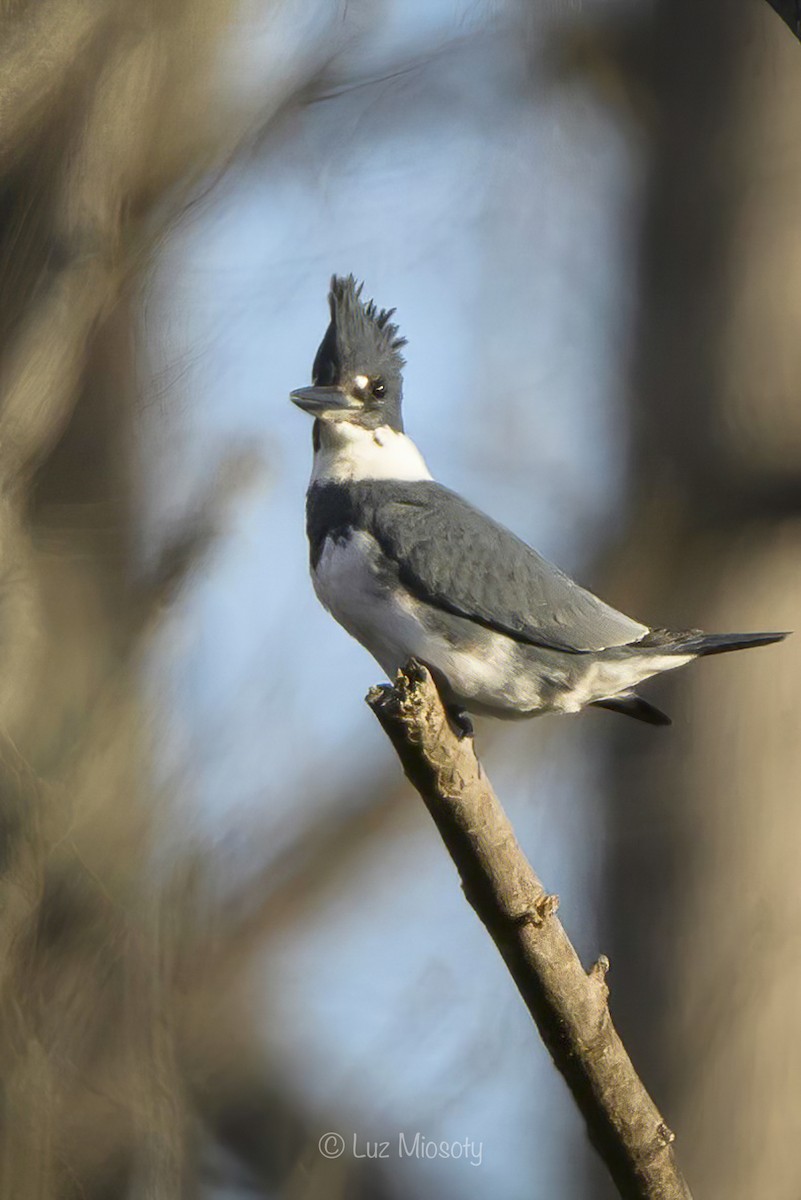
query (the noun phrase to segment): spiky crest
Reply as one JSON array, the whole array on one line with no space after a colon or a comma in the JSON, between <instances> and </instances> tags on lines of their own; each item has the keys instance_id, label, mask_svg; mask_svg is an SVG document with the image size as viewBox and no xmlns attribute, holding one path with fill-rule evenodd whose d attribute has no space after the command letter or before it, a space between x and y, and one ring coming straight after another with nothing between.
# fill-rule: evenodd
<instances>
[{"instance_id":1,"label":"spiky crest","mask_svg":"<svg viewBox=\"0 0 801 1200\"><path fill-rule=\"evenodd\" d=\"M362 301L363 282L358 283L351 273L346 277L331 276L329 303L332 320L336 324L338 336L342 336L345 341L372 331L376 341L384 350L397 352L408 343L406 338L399 336L398 326L390 321L396 309L379 309L373 300ZM405 359L397 353L398 367L405 365Z\"/></svg>"},{"instance_id":2,"label":"spiky crest","mask_svg":"<svg viewBox=\"0 0 801 1200\"><path fill-rule=\"evenodd\" d=\"M405 361L400 351L407 341L399 335L398 326L391 321L395 309L379 309L373 300L361 301L363 284L357 282L352 274L346 277L332 276L328 298L331 320L316 357L313 370L315 381L323 384L337 382L348 372L378 374L399 383Z\"/></svg>"}]
</instances>

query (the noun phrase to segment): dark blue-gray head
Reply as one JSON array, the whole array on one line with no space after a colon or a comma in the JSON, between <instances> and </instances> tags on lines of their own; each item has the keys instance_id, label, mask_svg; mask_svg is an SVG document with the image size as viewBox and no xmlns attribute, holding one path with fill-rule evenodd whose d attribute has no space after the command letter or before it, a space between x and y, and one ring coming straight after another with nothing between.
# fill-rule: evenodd
<instances>
[{"instance_id":1,"label":"dark blue-gray head","mask_svg":"<svg viewBox=\"0 0 801 1200\"><path fill-rule=\"evenodd\" d=\"M402 394L402 371L405 361L400 351L407 341L398 335L398 327L390 321L395 310L378 309L372 300L367 302L361 300L362 286L351 276L332 278L329 295L330 323L315 358L312 371L313 386L292 391L291 398L298 406L324 422L349 422L371 430L387 425L400 433L403 429L401 406Z\"/></svg>"}]
</instances>

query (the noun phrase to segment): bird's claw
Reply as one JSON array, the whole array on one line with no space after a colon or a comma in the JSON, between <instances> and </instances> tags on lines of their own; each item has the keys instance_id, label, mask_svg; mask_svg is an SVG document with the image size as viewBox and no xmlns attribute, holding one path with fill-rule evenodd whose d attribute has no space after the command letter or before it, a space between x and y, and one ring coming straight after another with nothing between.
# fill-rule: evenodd
<instances>
[{"instance_id":1,"label":"bird's claw","mask_svg":"<svg viewBox=\"0 0 801 1200\"><path fill-rule=\"evenodd\" d=\"M467 712L463 708L456 706L449 706L447 712L450 724L457 738L461 741L467 738L474 738L474 728L471 720Z\"/></svg>"}]
</instances>

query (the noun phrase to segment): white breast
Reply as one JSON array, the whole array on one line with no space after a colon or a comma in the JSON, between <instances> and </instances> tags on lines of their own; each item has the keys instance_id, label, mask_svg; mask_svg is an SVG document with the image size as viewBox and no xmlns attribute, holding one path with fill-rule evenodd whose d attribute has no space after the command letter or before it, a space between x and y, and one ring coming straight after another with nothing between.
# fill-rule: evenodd
<instances>
[{"instance_id":1,"label":"white breast","mask_svg":"<svg viewBox=\"0 0 801 1200\"><path fill-rule=\"evenodd\" d=\"M429 611L427 606L381 570L380 546L371 535L360 530L345 538L327 538L312 577L316 594L335 619L374 656L391 680L412 655L438 670L451 687L454 699L474 711L491 710L506 715L536 707L539 699L539 681L523 676L515 667L515 648L510 639L468 622Z\"/></svg>"},{"instance_id":2,"label":"white breast","mask_svg":"<svg viewBox=\"0 0 801 1200\"><path fill-rule=\"evenodd\" d=\"M419 645L419 623L414 612L414 600L401 589L391 588L381 574L379 566L380 554L378 545L372 535L357 530L346 539L327 538L312 577L316 594L321 602L344 628L370 651L390 677L413 651L412 646Z\"/></svg>"},{"instance_id":3,"label":"white breast","mask_svg":"<svg viewBox=\"0 0 801 1200\"><path fill-rule=\"evenodd\" d=\"M321 426L321 444L314 457L311 483L342 482L369 479L388 479L408 481L428 480L432 477L420 451L409 437L385 425L373 431L347 422L326 422Z\"/></svg>"}]
</instances>

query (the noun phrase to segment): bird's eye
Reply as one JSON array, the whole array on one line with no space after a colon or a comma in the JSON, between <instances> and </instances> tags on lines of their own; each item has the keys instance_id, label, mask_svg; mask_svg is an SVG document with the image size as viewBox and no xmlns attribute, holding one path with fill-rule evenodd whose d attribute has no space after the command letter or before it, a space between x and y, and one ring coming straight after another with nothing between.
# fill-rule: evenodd
<instances>
[{"instance_id":1,"label":"bird's eye","mask_svg":"<svg viewBox=\"0 0 801 1200\"><path fill-rule=\"evenodd\" d=\"M384 381L381 379L377 379L372 386L372 393L374 397L379 398L384 396L386 389Z\"/></svg>"}]
</instances>

